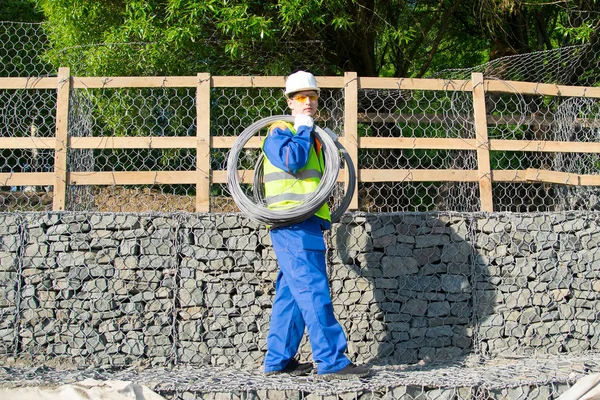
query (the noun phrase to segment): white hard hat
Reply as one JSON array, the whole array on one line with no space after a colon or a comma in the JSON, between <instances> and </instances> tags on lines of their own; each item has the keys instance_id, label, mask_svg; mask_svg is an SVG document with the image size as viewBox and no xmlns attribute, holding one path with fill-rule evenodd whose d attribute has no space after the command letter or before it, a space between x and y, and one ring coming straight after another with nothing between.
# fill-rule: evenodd
<instances>
[{"instance_id":1,"label":"white hard hat","mask_svg":"<svg viewBox=\"0 0 600 400\"><path fill-rule=\"evenodd\" d=\"M299 71L292 74L287 78L286 82L285 95L288 96L293 93L306 90L313 90L320 94L320 89L318 88L316 80L313 74L303 71Z\"/></svg>"}]
</instances>

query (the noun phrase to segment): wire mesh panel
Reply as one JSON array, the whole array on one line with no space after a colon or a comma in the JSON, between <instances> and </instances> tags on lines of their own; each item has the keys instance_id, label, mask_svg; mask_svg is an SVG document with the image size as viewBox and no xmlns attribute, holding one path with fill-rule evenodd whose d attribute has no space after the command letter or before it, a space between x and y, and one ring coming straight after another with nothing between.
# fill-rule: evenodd
<instances>
[{"instance_id":1,"label":"wire mesh panel","mask_svg":"<svg viewBox=\"0 0 600 400\"><path fill-rule=\"evenodd\" d=\"M0 289L4 295L0 301L0 351L4 356L16 354L18 350L18 341L15 340L19 327L19 317L21 282L22 266L20 250L22 247L22 229L20 228L23 224L19 216L8 214L2 214L0 220Z\"/></svg>"},{"instance_id":2,"label":"wire mesh panel","mask_svg":"<svg viewBox=\"0 0 600 400\"><path fill-rule=\"evenodd\" d=\"M476 252L478 258L475 263L474 277L476 288L475 308L478 321L477 341L481 354L490 357L509 354L522 355L584 353L598 350L598 325L597 312L590 302L598 297L598 286L595 278L599 254L596 247L598 219L595 213L585 214L535 214L523 217L503 216L475 220Z\"/></svg>"},{"instance_id":3,"label":"wire mesh panel","mask_svg":"<svg viewBox=\"0 0 600 400\"><path fill-rule=\"evenodd\" d=\"M0 21L0 67L0 77L13 77L17 76L21 77L45 75L57 72L52 66L44 62L42 56L48 45L45 31L41 23L28 23L22 22Z\"/></svg>"},{"instance_id":4,"label":"wire mesh panel","mask_svg":"<svg viewBox=\"0 0 600 400\"><path fill-rule=\"evenodd\" d=\"M371 377L349 382L324 382L315 374L304 378L264 377L260 374L266 350L265 342L271 319L278 265L268 229L237 214L63 213L0 214L0 286L6 297L0 304L0 354L4 367L0 371L0 382L12 385L26 375L29 382L59 383L67 379L97 377L150 381L171 398L184 398L191 393L227 393L266 390L357 396L357 392L379 399L406 394L432 399L449 396L465 399L512 397L518 399L555 398L580 376L598 371L598 248L598 217L592 212L554 213L412 213L348 214L326 234L328 276L334 311L348 339L348 356L358 363L368 363L374 368ZM300 344L300 358L311 361L312 347L306 339ZM44 366L30 371L24 365Z\"/></svg>"},{"instance_id":5,"label":"wire mesh panel","mask_svg":"<svg viewBox=\"0 0 600 400\"><path fill-rule=\"evenodd\" d=\"M470 79L471 73L479 72L490 78L511 81L520 81L539 82L570 85L595 86L599 79L595 72L598 66L597 48L594 43L583 43L578 45L566 46L543 51L539 51L496 58L490 62L470 68L447 70L443 70L432 75L436 77L441 77L447 79ZM594 24L598 14L594 11L588 14L575 11L576 19L583 18Z\"/></svg>"},{"instance_id":6,"label":"wire mesh panel","mask_svg":"<svg viewBox=\"0 0 600 400\"><path fill-rule=\"evenodd\" d=\"M214 100L211 105L211 135L217 137L225 137L238 136L248 127L259 120L272 115L287 114L287 105L281 89L263 89L253 88L249 89L223 88L212 90L211 96ZM237 207L231 198L226 183L213 183L211 187L211 210L218 212L227 212L238 211ZM261 149L247 147L239 157L240 161L238 169L252 171L261 155ZM227 157L229 152L229 148L213 149L211 153L211 168L223 171L227 170ZM266 128L254 135L262 140L266 135ZM250 171L247 176L244 176L245 182L253 180ZM249 186L245 185L246 190L252 190Z\"/></svg>"},{"instance_id":7,"label":"wire mesh panel","mask_svg":"<svg viewBox=\"0 0 600 400\"><path fill-rule=\"evenodd\" d=\"M47 143L49 148L36 148L35 140L47 138L53 138L55 129L56 91L39 89L31 90L16 90L0 89L0 138L31 138L27 143L33 148L29 149L16 147L2 149L0 154L0 173L12 174L19 173L36 173L52 172L54 168L54 142L49 139ZM51 189L52 182L49 178L47 185L37 185L9 186L0 181L0 210L5 211L17 210L22 211L35 211L51 209L52 198Z\"/></svg>"},{"instance_id":8,"label":"wire mesh panel","mask_svg":"<svg viewBox=\"0 0 600 400\"><path fill-rule=\"evenodd\" d=\"M550 152L544 150L543 145L539 145L539 151L490 151L491 169L500 171L504 170L519 171L536 170L527 174L527 182L519 181L515 177L515 181L494 182L494 208L500 211L561 211L587 209L592 210L597 208L598 192L596 188L580 184L578 175L597 175L597 166L600 159L597 153ZM584 97L556 97L513 93L507 94L490 93L486 98L486 106L489 114L488 131L490 139L561 142L595 143L598 139L598 125L597 116L598 100ZM543 178L538 171L557 171L565 173L551 182L542 183ZM556 180L565 180L562 184Z\"/></svg>"},{"instance_id":9,"label":"wire mesh panel","mask_svg":"<svg viewBox=\"0 0 600 400\"><path fill-rule=\"evenodd\" d=\"M447 169L467 171L477 169L476 152L467 150L406 148L400 149L383 149L375 147L359 150L358 161L358 169L388 170L385 174L374 175L375 182L359 182L359 201L361 210L372 212L416 211L439 210L473 211L479 209L479 199L476 184L469 182L421 182L413 180L413 171L433 169ZM470 139L474 138L474 125L472 115L472 94L458 91L421 91L360 89L359 94L359 137L364 138L449 138ZM393 176L393 170L401 170L403 174Z\"/></svg>"},{"instance_id":10,"label":"wire mesh panel","mask_svg":"<svg viewBox=\"0 0 600 400\"><path fill-rule=\"evenodd\" d=\"M18 337L14 337L19 355L42 361L57 359L77 364L122 365L133 362L170 363L247 367L261 364L278 266L267 229L236 214L222 215L205 214L192 215L68 214L26 215L22 221L6 215L7 227L2 237L4 282L18 294L4 309L10 334L10 315L18 315ZM477 214L403 213L374 215L349 214L327 235L329 276L334 310L348 337L350 356L357 361L380 365L459 360L472 355L493 359L504 355L581 354L598 349L595 304L597 297L597 217L593 214ZM309 354L310 346L306 343L300 347Z\"/></svg>"},{"instance_id":11,"label":"wire mesh panel","mask_svg":"<svg viewBox=\"0 0 600 400\"><path fill-rule=\"evenodd\" d=\"M143 137L183 137L196 136L195 88L156 88L152 89L98 89L76 90L72 91L71 102L69 132L72 137L101 137L112 138ZM116 179L109 179L108 185L98 186L70 186L67 207L74 210L125 211L194 211L195 186L182 184L176 185L154 183L124 186L116 183ZM196 167L196 150L188 148L153 148L151 141L148 148L97 149L70 149L69 154L69 169L74 172L85 172L84 176L93 176L94 172L163 171L194 171Z\"/></svg>"},{"instance_id":12,"label":"wire mesh panel","mask_svg":"<svg viewBox=\"0 0 600 400\"><path fill-rule=\"evenodd\" d=\"M345 219L346 224L337 225L331 234L332 291L340 317L344 323L350 339L350 354L361 362L369 362L398 364L450 360L471 353L473 339L470 325L472 320L470 270L472 259L472 249L468 242L468 234L464 220L450 216L407 214L380 214L376 217L369 215Z\"/></svg>"},{"instance_id":13,"label":"wire mesh panel","mask_svg":"<svg viewBox=\"0 0 600 400\"><path fill-rule=\"evenodd\" d=\"M66 192L67 208L74 210L136 211L195 211L199 175L217 177L204 195L214 212L231 212L237 209L224 182L230 143L217 140L236 136L263 117L289 113L281 90L273 88L212 88L209 101L211 141L221 147L209 146L209 159L206 167L200 167L195 140L170 142L164 138L198 138L197 88L153 88L123 88L75 89L71 91L68 115L68 137L73 138L97 139L88 149L74 140L68 140L67 167L71 180ZM371 212L426 211L477 211L481 209L478 175L481 167L476 143L472 93L449 82L443 90L359 89L357 166L359 210ZM585 184L580 175L590 183L597 170L598 151L576 152L578 143L597 143L597 99L543 95L523 95L506 82L499 86L509 92L488 91L485 98L487 115L487 135L492 144L489 151L494 209L500 211L531 211L592 210L597 208L598 194L593 184ZM4 89L0 94L3 139L32 138L31 148L11 145L3 149L2 173L10 179L14 173L50 173L54 172L54 132L56 128L56 93L51 89ZM47 185L6 185L1 189L4 210L49 210L53 195L51 174L46 176ZM346 109L342 89L323 89L316 123L343 137ZM258 141L240 152L238 170L244 171L244 190L250 194L252 172L261 156ZM341 182L330 202L335 207L343 197L344 188ZM574 143L570 152L556 146L556 142ZM266 128L256 136L263 139ZM116 146L111 138L122 139ZM510 140L517 143L505 149ZM156 175L135 174L150 171ZM147 137L145 143L134 140ZM550 177L537 171L551 172Z\"/></svg>"},{"instance_id":14,"label":"wire mesh panel","mask_svg":"<svg viewBox=\"0 0 600 400\"><path fill-rule=\"evenodd\" d=\"M346 110L345 88L323 88L316 123L343 137L344 122L356 113L358 124L359 211L345 215L325 236L331 307L346 336L351 360L374 367L370 378L348 382L322 382L316 374L304 378L264 377L262 371L280 261L273 250L269 228L240 216L223 179L210 184L210 214L196 214L197 175L224 176L229 148L209 146L208 155L198 154L195 145L155 146L152 140L196 138L203 115L198 115L198 87L113 88L106 77L102 88L71 89L68 114L68 143L55 143L57 98L55 89L34 89L36 78L53 72L40 57L46 41L41 24L0 23L0 77L31 77L22 89L0 89L0 139L32 139L32 148L10 144L2 148L0 171L8 182L15 173L48 173L48 183L24 186L0 182L0 330L0 383L21 386L24 382L46 384L87 377L137 379L153 383L168 398L317 398L522 399L557 398L576 378L599 371L599 231L597 186L579 181L598 174L598 152L548 151L543 148L490 151L494 210L520 213L481 214L479 183L468 175L479 168L478 151L471 144L476 136L473 93L447 79L440 90L404 89L400 78L391 89L358 87L358 109ZM586 96L585 88L579 97L521 94L512 80L595 85L593 47L585 45L496 60L477 68L444 73L467 83L474 71L483 72L487 82L500 83L503 90L485 92L487 136L492 141L597 143L598 139L598 100ZM263 117L289 113L281 88L247 87L210 87L210 132L199 140L232 138ZM55 168L55 149L67 144L67 213L22 213L51 209ZM254 144L243 149L237 169L242 172L244 193L254 194L250 178L262 151ZM135 44L113 45L122 61L136 58ZM416 146L417 139L457 139L454 146ZM312 360L309 334L299 344L300 360ZM87 61L73 48L64 52L80 69ZM329 201L335 207L345 193L340 182ZM98 140L92 149L72 144L81 138ZM149 179L135 173L147 171L175 179ZM210 172L197 167L203 156L209 157ZM125 139L119 149L104 145L114 139ZM385 147L369 139L399 139ZM145 147L132 143L135 138L152 138ZM586 58L590 74L578 75ZM288 246L283 252L295 258L297 251ZM148 367L138 374L129 367ZM412 139L413 147L397 143Z\"/></svg>"},{"instance_id":15,"label":"wire mesh panel","mask_svg":"<svg viewBox=\"0 0 600 400\"><path fill-rule=\"evenodd\" d=\"M182 223L181 265L179 271L179 287L177 295L177 324L179 340L177 350L179 362L218 366L231 365L240 366L259 365L264 355L264 342L268 325L268 311L271 306L276 275L276 266L273 255L265 246L267 230L236 215L207 215L187 218Z\"/></svg>"},{"instance_id":16,"label":"wire mesh panel","mask_svg":"<svg viewBox=\"0 0 600 400\"><path fill-rule=\"evenodd\" d=\"M27 218L27 243L23 255L21 319L19 334L20 358L41 361L51 361L63 367L75 365L128 365L146 360L158 365L170 359L173 347L171 338L175 261L172 243L172 226L165 220L128 215L64 215Z\"/></svg>"}]
</instances>

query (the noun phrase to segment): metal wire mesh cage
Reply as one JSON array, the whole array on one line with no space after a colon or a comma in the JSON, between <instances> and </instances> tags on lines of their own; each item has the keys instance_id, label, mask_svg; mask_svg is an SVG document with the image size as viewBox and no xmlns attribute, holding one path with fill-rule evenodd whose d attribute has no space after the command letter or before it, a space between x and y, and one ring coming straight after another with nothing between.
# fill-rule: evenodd
<instances>
[{"instance_id":1,"label":"metal wire mesh cage","mask_svg":"<svg viewBox=\"0 0 600 400\"><path fill-rule=\"evenodd\" d=\"M367 363L374 368L372 377L345 383L320 381L317 375L304 378L259 378L278 270L267 229L236 214L155 214L62 212L58 213L4 213L0 215L0 288L6 295L0 306L0 355L3 365L0 382L11 387L25 376L34 381L59 383L75 377L118 378L149 382L159 373L162 377L156 387L173 398L191 393L269 390L306 391L323 395L364 393L376 399L408 392L430 399L451 395L461 399L475 399L483 393L520 399L559 396L578 378L598 371L597 298L598 216L591 213L381 213L349 214L327 234L327 259L334 310L348 337L348 355L358 363ZM311 347L307 340L300 345L300 357L310 361Z\"/></svg>"}]
</instances>

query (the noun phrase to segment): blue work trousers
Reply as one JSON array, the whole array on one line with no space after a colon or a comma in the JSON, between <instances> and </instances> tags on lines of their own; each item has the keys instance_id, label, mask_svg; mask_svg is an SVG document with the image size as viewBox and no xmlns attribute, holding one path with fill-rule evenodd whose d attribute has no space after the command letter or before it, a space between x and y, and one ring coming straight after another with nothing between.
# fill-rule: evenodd
<instances>
[{"instance_id":1,"label":"blue work trousers","mask_svg":"<svg viewBox=\"0 0 600 400\"><path fill-rule=\"evenodd\" d=\"M278 261L279 269L267 343L267 354L265 360L265 372L282 370L297 353L306 326L314 359L317 366L317 372L321 374L339 371L351 362L345 355L347 343L344 331L334 315L325 262L325 245L321 227L315 217L296 225L273 229L271 233L272 242Z\"/></svg>"}]
</instances>

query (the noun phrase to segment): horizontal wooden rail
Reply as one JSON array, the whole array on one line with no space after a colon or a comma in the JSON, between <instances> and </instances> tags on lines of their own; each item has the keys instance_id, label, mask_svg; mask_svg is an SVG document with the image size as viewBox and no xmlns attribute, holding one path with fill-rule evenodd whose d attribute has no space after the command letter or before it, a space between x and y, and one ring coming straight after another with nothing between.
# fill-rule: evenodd
<instances>
[{"instance_id":1,"label":"horizontal wooden rail","mask_svg":"<svg viewBox=\"0 0 600 400\"><path fill-rule=\"evenodd\" d=\"M127 185L150 184L195 184L197 180L197 171L110 171L108 172L71 172L68 176L67 183L71 185Z\"/></svg>"},{"instance_id":2,"label":"horizontal wooden rail","mask_svg":"<svg viewBox=\"0 0 600 400\"><path fill-rule=\"evenodd\" d=\"M490 139L490 150L495 151L507 151L530 152L570 153L600 153L600 143L590 142L572 142L550 141L507 140Z\"/></svg>"},{"instance_id":3,"label":"horizontal wooden rail","mask_svg":"<svg viewBox=\"0 0 600 400\"><path fill-rule=\"evenodd\" d=\"M118 88L196 87L198 83L198 76L174 76L126 77L72 77L72 89ZM490 92L556 96L600 98L600 88L537 83L531 82L494 80L484 80L485 91ZM472 81L466 80L362 77L357 77L359 89L388 89L411 90L453 91L472 91ZM211 87L285 87L285 76L211 76ZM58 77L1 77L0 82L0 89L57 89ZM344 88L344 77L332 76L320 76L316 78L320 87L327 88Z\"/></svg>"},{"instance_id":4,"label":"horizontal wooden rail","mask_svg":"<svg viewBox=\"0 0 600 400\"><path fill-rule=\"evenodd\" d=\"M198 84L198 77L194 76L167 76L163 77L73 77L73 88L80 89L138 88L157 88L168 87L172 88L183 87L195 88ZM285 87L285 77L281 76L214 76L210 78L212 87L235 88L252 88ZM317 78L318 85L322 88L339 88L343 87L343 77L321 76ZM0 88L2 88L1 81Z\"/></svg>"},{"instance_id":5,"label":"horizontal wooden rail","mask_svg":"<svg viewBox=\"0 0 600 400\"><path fill-rule=\"evenodd\" d=\"M526 175L527 175L527 170L492 170L491 173L493 182L528 182Z\"/></svg>"},{"instance_id":6,"label":"horizontal wooden rail","mask_svg":"<svg viewBox=\"0 0 600 400\"><path fill-rule=\"evenodd\" d=\"M578 174L574 174L556 171L533 169L528 169L526 173L527 179L528 181L563 184L573 186L588 186L590 185L595 186L600 185L600 175Z\"/></svg>"},{"instance_id":7,"label":"horizontal wooden rail","mask_svg":"<svg viewBox=\"0 0 600 400\"><path fill-rule=\"evenodd\" d=\"M0 140L0 149L55 149L55 137L2 137Z\"/></svg>"},{"instance_id":8,"label":"horizontal wooden rail","mask_svg":"<svg viewBox=\"0 0 600 400\"><path fill-rule=\"evenodd\" d=\"M214 76L212 79L212 87L242 87L246 88L261 87L285 87L285 77L281 76L259 77L261 76L247 76L243 77L237 76L222 77ZM344 81L343 77L331 76L318 76L316 77L319 88L343 88Z\"/></svg>"},{"instance_id":9,"label":"horizontal wooden rail","mask_svg":"<svg viewBox=\"0 0 600 400\"><path fill-rule=\"evenodd\" d=\"M472 85L470 80L456 80L434 79L397 78L362 77L358 77L358 83L359 89L387 89L416 90L455 91L472 91Z\"/></svg>"},{"instance_id":10,"label":"horizontal wooden rail","mask_svg":"<svg viewBox=\"0 0 600 400\"><path fill-rule=\"evenodd\" d=\"M68 148L73 149L95 149L100 150L123 149L196 149L197 141L196 136L176 137L150 136L152 137L72 137L68 139ZM445 138L376 137L358 137L359 149L399 149L422 150L476 150L476 139ZM490 151L497 151L536 152L549 153L583 153L596 154L600 153L600 143L592 142L570 142L490 139ZM15 138L0 138L0 149L55 149L55 137L17 137ZM210 143L212 149L230 149L238 138L237 136L226 137L220 136L211 136ZM245 148L260 148L262 139L258 137L253 137L246 143ZM343 137L339 137L340 143L345 146L347 140Z\"/></svg>"},{"instance_id":11,"label":"horizontal wooden rail","mask_svg":"<svg viewBox=\"0 0 600 400\"><path fill-rule=\"evenodd\" d=\"M180 87L195 87L198 81L197 76L171 76L159 77L154 76L150 77L73 77L73 89L98 89L121 88L154 88L169 87L173 88Z\"/></svg>"},{"instance_id":12,"label":"horizontal wooden rail","mask_svg":"<svg viewBox=\"0 0 600 400\"><path fill-rule=\"evenodd\" d=\"M493 182L500 182L545 183L552 184L560 184L572 186L600 186L600 175L582 174L574 174L556 171L535 169L528 169L524 170L492 170Z\"/></svg>"},{"instance_id":13,"label":"horizontal wooden rail","mask_svg":"<svg viewBox=\"0 0 600 400\"><path fill-rule=\"evenodd\" d=\"M98 172L68 172L67 184L80 186L89 185L112 185L195 184L197 177L197 171L102 171ZM356 172L361 182L478 182L477 170L381 169L360 169ZM533 169L524 170L491 170L492 182L532 182L561 184L573 186L600 186L600 175L580 174L574 174L556 171ZM0 186L25 186L29 185L44 186L52 186L52 178L54 174L50 172L34 172L24 173L0 173ZM212 183L227 184L227 171L215 169L212 173ZM239 170L240 182L248 184L252 183L254 170ZM346 171L342 168L338 177L338 182L344 183Z\"/></svg>"},{"instance_id":14,"label":"horizontal wooden rail","mask_svg":"<svg viewBox=\"0 0 600 400\"><path fill-rule=\"evenodd\" d=\"M0 80L0 89L52 89L56 90L58 83L58 77L30 77L32 78L14 77L10 78L6 77L2 77Z\"/></svg>"},{"instance_id":15,"label":"horizontal wooden rail","mask_svg":"<svg viewBox=\"0 0 600 400\"><path fill-rule=\"evenodd\" d=\"M476 145L475 139L438 138L408 138L410 137L394 138L360 137L358 140L360 149L436 149L441 150L445 149L450 150L476 150Z\"/></svg>"},{"instance_id":16,"label":"horizontal wooden rail","mask_svg":"<svg viewBox=\"0 0 600 400\"><path fill-rule=\"evenodd\" d=\"M42 186L53 185L54 179L54 173L50 172L44 172L22 173L14 172L16 173L0 173L0 186L26 186L31 185Z\"/></svg>"},{"instance_id":17,"label":"horizontal wooden rail","mask_svg":"<svg viewBox=\"0 0 600 400\"><path fill-rule=\"evenodd\" d=\"M562 96L569 97L579 97L600 98L600 87L592 87L570 86L550 84L526 82L514 81L485 80L484 87L487 92L497 92L533 95Z\"/></svg>"}]
</instances>

